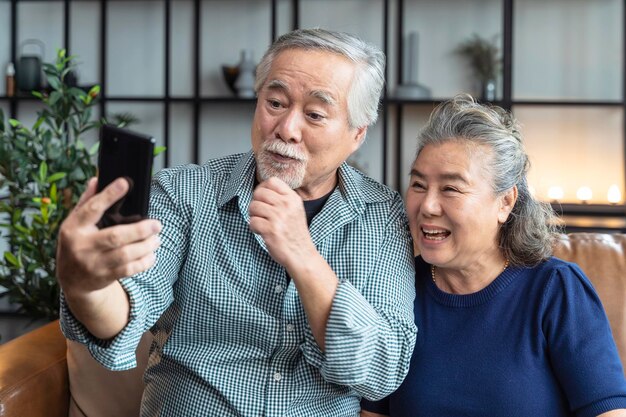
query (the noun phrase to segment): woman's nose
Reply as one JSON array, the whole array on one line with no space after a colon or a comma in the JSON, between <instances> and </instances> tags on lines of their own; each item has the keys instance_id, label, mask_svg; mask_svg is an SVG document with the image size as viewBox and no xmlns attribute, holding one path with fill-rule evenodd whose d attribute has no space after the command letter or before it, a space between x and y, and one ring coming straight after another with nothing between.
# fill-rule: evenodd
<instances>
[{"instance_id":1,"label":"woman's nose","mask_svg":"<svg viewBox=\"0 0 626 417\"><path fill-rule=\"evenodd\" d=\"M437 192L429 190L424 194L423 199L421 203L420 211L423 215L432 216L436 216L440 215L442 210L441 205L439 200L439 196Z\"/></svg>"}]
</instances>

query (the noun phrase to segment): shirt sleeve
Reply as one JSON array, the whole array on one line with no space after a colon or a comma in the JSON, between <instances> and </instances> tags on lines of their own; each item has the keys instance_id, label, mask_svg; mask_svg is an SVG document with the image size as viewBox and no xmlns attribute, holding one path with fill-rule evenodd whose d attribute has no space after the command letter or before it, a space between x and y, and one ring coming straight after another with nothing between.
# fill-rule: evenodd
<instances>
[{"instance_id":1,"label":"shirt sleeve","mask_svg":"<svg viewBox=\"0 0 626 417\"><path fill-rule=\"evenodd\" d=\"M623 370L607 318L599 298L590 282L579 268L572 264L563 264L555 269L547 285L543 303L543 331L547 340L550 358L555 373L569 401L570 408L580 417L594 416L615 409L626 408L626 385Z\"/></svg>"},{"instance_id":2,"label":"shirt sleeve","mask_svg":"<svg viewBox=\"0 0 626 417\"><path fill-rule=\"evenodd\" d=\"M402 382L407 373L416 337L416 329L413 313L413 302L415 297L414 276L414 261L410 235L401 201L396 201L395 211L391 213L386 228L385 237L375 262L375 266L364 287L358 289L347 279L341 279L333 301L327 325L325 340L325 353L321 353L312 340L305 355L319 367L322 375L329 382L349 386L362 396L371 399L379 399L394 391Z\"/></svg>"},{"instance_id":3,"label":"shirt sleeve","mask_svg":"<svg viewBox=\"0 0 626 417\"><path fill-rule=\"evenodd\" d=\"M136 367L135 351L143 334L154 324L173 301L173 286L184 257L187 245L186 238L187 216L182 215L179 205L173 198L171 175L164 172L156 175L152 185L149 216L160 220L164 226L160 234L161 244L156 253L157 260L153 267L139 274L119 281L129 297L130 307L129 321L123 330L113 338L105 341L94 337L73 315L69 309L62 292L60 310L61 328L67 338L86 345L94 358L105 367L112 370L124 370Z\"/></svg>"}]
</instances>

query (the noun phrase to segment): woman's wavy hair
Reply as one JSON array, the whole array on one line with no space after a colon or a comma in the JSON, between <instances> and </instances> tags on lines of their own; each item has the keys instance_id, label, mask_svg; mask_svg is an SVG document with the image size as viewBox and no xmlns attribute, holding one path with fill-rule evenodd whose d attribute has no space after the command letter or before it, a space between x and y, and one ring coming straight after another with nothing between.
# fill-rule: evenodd
<instances>
[{"instance_id":1,"label":"woman's wavy hair","mask_svg":"<svg viewBox=\"0 0 626 417\"><path fill-rule=\"evenodd\" d=\"M493 179L492 187L496 196L502 195L517 185L518 197L510 215L499 231L499 244L504 255L512 265L525 266L535 265L550 257L557 228L556 215L550 205L538 201L530 194L526 176L531 164L525 151L518 123L509 112L495 105L484 105L476 102L470 95L461 94L437 106L432 113L427 124L419 133L416 157L427 144L437 145L451 140L465 140L476 144L488 146L492 151L493 157L489 159L487 168Z\"/></svg>"}]
</instances>

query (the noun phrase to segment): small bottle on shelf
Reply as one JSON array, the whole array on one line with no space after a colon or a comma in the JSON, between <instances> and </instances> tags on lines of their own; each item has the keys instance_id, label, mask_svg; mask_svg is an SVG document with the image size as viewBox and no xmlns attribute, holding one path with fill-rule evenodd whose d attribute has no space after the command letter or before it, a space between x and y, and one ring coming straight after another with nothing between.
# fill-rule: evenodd
<instances>
[{"instance_id":1,"label":"small bottle on shelf","mask_svg":"<svg viewBox=\"0 0 626 417\"><path fill-rule=\"evenodd\" d=\"M8 97L12 97L14 96L16 91L15 70L14 64L11 62L7 65L6 72L6 96Z\"/></svg>"}]
</instances>

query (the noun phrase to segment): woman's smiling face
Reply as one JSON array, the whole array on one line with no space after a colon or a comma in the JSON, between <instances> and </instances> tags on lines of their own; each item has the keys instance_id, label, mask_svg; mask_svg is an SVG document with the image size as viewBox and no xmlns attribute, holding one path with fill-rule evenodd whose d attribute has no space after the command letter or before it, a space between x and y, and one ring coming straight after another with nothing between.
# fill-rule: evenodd
<instances>
[{"instance_id":1,"label":"woman's smiling face","mask_svg":"<svg viewBox=\"0 0 626 417\"><path fill-rule=\"evenodd\" d=\"M406 202L411 230L417 248L425 261L440 267L462 270L471 269L478 264L489 263L501 256L498 246L498 233L500 225L506 221L511 208L503 203L503 197L497 197L492 190L493 177L488 168L492 155L492 150L486 146L473 143L463 139L451 139L436 145L430 144L425 146L416 159L412 168L410 183L406 196Z\"/></svg>"}]
</instances>

